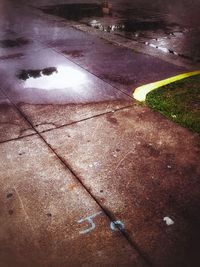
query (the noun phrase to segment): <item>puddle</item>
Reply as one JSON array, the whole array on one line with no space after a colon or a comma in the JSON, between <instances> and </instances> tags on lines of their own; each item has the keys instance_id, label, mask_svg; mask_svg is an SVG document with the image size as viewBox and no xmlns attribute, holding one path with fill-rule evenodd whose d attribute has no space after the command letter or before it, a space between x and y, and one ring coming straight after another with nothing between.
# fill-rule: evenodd
<instances>
[{"instance_id":1,"label":"puddle","mask_svg":"<svg viewBox=\"0 0 200 267\"><path fill-rule=\"evenodd\" d=\"M166 22L162 20L158 20L154 21L150 20L141 21L133 20L128 20L124 22L124 31L134 33L140 31L138 32L151 31L156 31L160 30L164 32L168 31L175 26L177 25L173 24L166 24Z\"/></svg>"},{"instance_id":2,"label":"puddle","mask_svg":"<svg viewBox=\"0 0 200 267\"><path fill-rule=\"evenodd\" d=\"M189 55L185 52L184 45L186 45L191 50L193 45L191 41L187 41L186 34L190 27L187 27L180 23L179 19L171 17L170 10L163 9L163 5L161 5L156 2L150 4L145 1L141 1L141 3L137 3L137 2L132 2L127 5L120 6L120 8L117 12L116 10L106 15L102 4L78 3L49 6L42 8L43 12L62 17L68 20L80 21L82 23L104 32L112 33L116 35L120 35L124 37L137 42L143 45L160 50L161 52L184 58L190 61L199 62L199 56L189 50ZM82 57L82 54L77 51L70 52L66 51L63 51L64 54L74 57ZM165 38L169 41L167 45L163 44L162 43Z\"/></svg>"},{"instance_id":3,"label":"puddle","mask_svg":"<svg viewBox=\"0 0 200 267\"><path fill-rule=\"evenodd\" d=\"M100 30L102 31L111 32L120 31L124 31L125 29L125 25L123 24L115 24L107 25L100 22L96 20L93 20L89 22L88 21L87 25Z\"/></svg>"},{"instance_id":4,"label":"puddle","mask_svg":"<svg viewBox=\"0 0 200 267\"><path fill-rule=\"evenodd\" d=\"M57 68L53 67L46 68L42 69L26 70L22 70L16 75L19 79L24 81L24 88L32 88L46 90L60 90L68 88L73 88L80 91L80 88L77 88L78 85L84 84L87 82L87 78L84 72L81 71L71 67L65 66L58 66Z\"/></svg>"},{"instance_id":5,"label":"puddle","mask_svg":"<svg viewBox=\"0 0 200 267\"><path fill-rule=\"evenodd\" d=\"M0 47L5 48L10 48L19 47L25 45L27 45L29 42L30 41L24 38L18 38L13 40L11 39L0 40Z\"/></svg>"},{"instance_id":6,"label":"puddle","mask_svg":"<svg viewBox=\"0 0 200 267\"><path fill-rule=\"evenodd\" d=\"M189 30L181 27L175 23L167 24L163 21L154 21L156 22L148 21L131 21L127 20L120 24L115 24L111 25L107 24L103 24L99 21L93 20L86 24L98 30L122 36L143 45L160 50L164 53L172 54L194 62L200 62L199 56L197 52L195 52L199 49L194 49L194 47L199 47L193 43L193 47L192 44L187 44L188 49L191 45L190 52L191 55L187 55L184 51L181 53L177 51L173 44L175 39L178 44L179 48L182 40L186 45L186 35ZM162 43L165 40L168 40L168 44L166 48ZM162 37L156 37L160 35ZM171 46L169 45L171 41ZM197 56L194 55L197 54Z\"/></svg>"},{"instance_id":7,"label":"puddle","mask_svg":"<svg viewBox=\"0 0 200 267\"><path fill-rule=\"evenodd\" d=\"M19 74L17 74L17 77L20 79L25 81L30 78L34 78L34 79L42 77L42 75L49 76L53 74L55 72L57 72L57 68L53 67L48 67L50 68L39 69L31 70L33 69L25 70L21 70Z\"/></svg>"},{"instance_id":8,"label":"puddle","mask_svg":"<svg viewBox=\"0 0 200 267\"><path fill-rule=\"evenodd\" d=\"M138 35L143 36L145 35L145 32L162 32L166 34L172 35L176 36L173 32L173 28L178 28L178 25L173 23L169 24L162 20L158 20L154 21L150 20L137 20L133 19L131 20L122 20L117 22L119 23L114 24L100 23L102 22L96 20L92 20L87 23L90 26L103 31L112 32L116 32L114 31L120 32L125 34L131 38L133 35L137 37Z\"/></svg>"},{"instance_id":9,"label":"puddle","mask_svg":"<svg viewBox=\"0 0 200 267\"><path fill-rule=\"evenodd\" d=\"M97 17L102 17L103 15L102 6L98 4L93 3L95 4L84 3L82 4L77 3L73 4L70 4L56 5L48 7L42 8L42 11L46 13L62 17L67 19L70 20L78 21L84 18Z\"/></svg>"}]
</instances>

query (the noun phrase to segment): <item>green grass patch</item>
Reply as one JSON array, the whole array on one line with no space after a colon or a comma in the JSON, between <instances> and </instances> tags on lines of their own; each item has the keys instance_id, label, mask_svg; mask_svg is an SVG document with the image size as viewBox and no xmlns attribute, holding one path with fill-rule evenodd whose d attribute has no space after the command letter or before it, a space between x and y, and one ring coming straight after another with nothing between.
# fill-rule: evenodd
<instances>
[{"instance_id":1,"label":"green grass patch","mask_svg":"<svg viewBox=\"0 0 200 267\"><path fill-rule=\"evenodd\" d=\"M168 118L181 125L190 129L191 130L200 134L200 75L196 75L173 83L162 87L151 92L147 95L146 100L146 104L154 110L158 111L162 114Z\"/></svg>"}]
</instances>

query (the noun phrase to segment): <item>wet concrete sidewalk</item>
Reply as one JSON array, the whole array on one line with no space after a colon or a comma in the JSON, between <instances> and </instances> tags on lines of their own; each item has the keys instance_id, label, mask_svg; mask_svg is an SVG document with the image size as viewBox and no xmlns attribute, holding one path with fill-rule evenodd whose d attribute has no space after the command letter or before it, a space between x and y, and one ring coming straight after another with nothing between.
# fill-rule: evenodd
<instances>
[{"instance_id":1,"label":"wet concrete sidewalk","mask_svg":"<svg viewBox=\"0 0 200 267\"><path fill-rule=\"evenodd\" d=\"M199 250L200 224L199 208L200 172L199 161L200 141L199 136L169 121L157 113L136 103L132 97L132 90L140 85L158 80L190 70L186 65L181 67L152 56L136 53L126 48L117 46L92 34L75 29L73 23L57 17L47 15L21 1L17 3L1 1L0 32L0 199L0 266L128 266L197 267L200 262Z\"/></svg>"}]
</instances>

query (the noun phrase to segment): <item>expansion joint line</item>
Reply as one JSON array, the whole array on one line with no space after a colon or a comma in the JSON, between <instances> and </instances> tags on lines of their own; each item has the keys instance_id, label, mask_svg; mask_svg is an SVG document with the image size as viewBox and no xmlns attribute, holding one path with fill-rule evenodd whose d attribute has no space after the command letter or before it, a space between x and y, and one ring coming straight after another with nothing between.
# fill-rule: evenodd
<instances>
[{"instance_id":1,"label":"expansion joint line","mask_svg":"<svg viewBox=\"0 0 200 267\"><path fill-rule=\"evenodd\" d=\"M56 156L65 168L67 168L76 179L79 183L86 191L90 196L97 204L108 218L110 221L111 222L116 221L116 219L110 212L106 210L98 200L90 191L87 187L78 176L68 163L66 163L62 157L58 155L58 154L45 139L41 134L34 126L30 120L28 118L19 108L12 100L10 100L8 96L4 93L6 96L15 107L16 109L19 113L35 131L36 133L41 139L48 147L52 152L52 153L56 155ZM130 237L126 231L117 225L116 226L116 227L132 248L137 251L137 252L147 265L147 266L152 267L154 267L153 266L149 259L145 254L138 246Z\"/></svg>"}]
</instances>

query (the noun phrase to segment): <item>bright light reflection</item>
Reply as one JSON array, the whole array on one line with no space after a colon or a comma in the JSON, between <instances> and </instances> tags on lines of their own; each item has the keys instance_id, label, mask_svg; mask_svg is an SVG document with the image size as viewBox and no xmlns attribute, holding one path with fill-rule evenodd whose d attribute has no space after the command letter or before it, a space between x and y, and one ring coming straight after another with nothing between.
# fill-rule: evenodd
<instances>
[{"instance_id":1,"label":"bright light reflection","mask_svg":"<svg viewBox=\"0 0 200 267\"><path fill-rule=\"evenodd\" d=\"M86 74L72 67L68 67L60 66L61 67L57 67L57 72L54 72L50 75L43 75L41 71L41 77L35 78L30 77L25 81L25 85L23 85L27 88L34 88L48 90L60 90L62 89L80 86L80 85L85 83L87 80Z\"/></svg>"}]
</instances>

